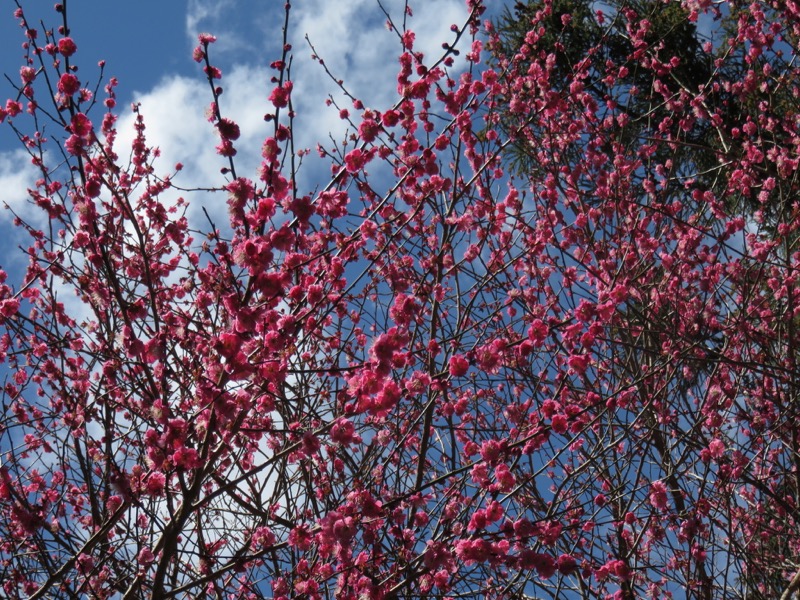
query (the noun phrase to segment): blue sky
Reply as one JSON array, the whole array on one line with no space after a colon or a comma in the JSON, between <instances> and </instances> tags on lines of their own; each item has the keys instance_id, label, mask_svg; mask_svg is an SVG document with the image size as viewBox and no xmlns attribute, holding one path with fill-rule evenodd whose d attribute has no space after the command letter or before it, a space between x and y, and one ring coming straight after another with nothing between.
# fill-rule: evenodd
<instances>
[{"instance_id":1,"label":"blue sky","mask_svg":"<svg viewBox=\"0 0 800 600\"><path fill-rule=\"evenodd\" d=\"M88 76L94 73L98 60L105 59L108 63L107 74L120 77L122 92L127 94L153 86L167 72L190 74L194 64L191 59L191 43L186 33L188 1L174 0L167 2L157 2L153 0L141 0L135 3L100 0L68 1L69 22L72 36L79 42L79 53L75 56L81 67L81 75ZM23 54L21 47L23 36L17 20L13 17L14 3L6 2L0 17L0 70L17 82ZM37 24L42 20L50 27L59 25L58 16L53 9L53 3L38 1L23 3L28 20ZM7 137L5 130L2 135L4 143Z\"/></svg>"},{"instance_id":2,"label":"blue sky","mask_svg":"<svg viewBox=\"0 0 800 600\"><path fill-rule=\"evenodd\" d=\"M164 76L177 75L195 76L200 73L190 55L198 32L208 30L221 38L218 46L226 49L229 60L234 49L237 53L237 62L262 62L267 60L266 50L275 50L282 22L283 4L277 1L260 3L231 0L171 0L167 2L152 0L140 0L134 3L103 0L73 0L67 3L71 36L79 43L78 62L84 72L91 71L100 59L107 61L107 75L119 77L121 91L129 96L134 92L150 89ZM12 15L15 8L12 2L6 2L0 16L0 71L16 80L22 57L20 45L23 40L18 22ZM28 1L22 4L29 21L39 26L42 19L48 27L54 28L61 23L52 2Z\"/></svg>"},{"instance_id":3,"label":"blue sky","mask_svg":"<svg viewBox=\"0 0 800 600\"><path fill-rule=\"evenodd\" d=\"M191 59L198 32L210 32L219 39L212 47L212 63L222 68L224 93L221 103L223 115L236 120L242 128L237 167L239 174L255 179L262 141L270 131L262 116L271 109L266 100L270 90L268 64L279 57L284 15L282 1L256 2L249 0L141 0L135 3L100 0L73 0L67 3L72 36L79 46L73 61L82 80L97 81L97 61L106 60L106 77L118 77L119 149L123 149L132 137L131 101L141 102L149 141L159 146L163 154L155 170L166 175L177 161L186 165L177 183L185 187L213 187L225 184L218 172L224 164L214 149L218 139L203 113L212 99L199 65ZM311 52L304 38L307 34L330 69L369 107L384 111L395 103L399 47L397 36L385 27L386 18L375 0L295 0L292 4L290 32L294 55L292 77L295 83L295 138L300 147L314 148L318 142L329 145L345 138L347 131L336 110L325 106L327 94L342 97L320 67L310 60ZM467 15L464 0L427 0L412 4L414 16L407 24L418 35L415 49L437 57L443 42L452 41L451 24L464 22ZM0 201L25 212L26 184L34 176L7 127L0 127ZM13 15L13 3L6 3L0 18L0 71L19 82L22 34ZM52 3L30 0L22 3L29 21L59 25ZM324 182L314 181L317 175L327 172L327 165L307 168L303 177L309 191ZM382 5L401 23L405 0L384 0ZM13 90L3 81L0 100L4 103ZM0 224L8 221L8 214L0 216Z\"/></svg>"}]
</instances>

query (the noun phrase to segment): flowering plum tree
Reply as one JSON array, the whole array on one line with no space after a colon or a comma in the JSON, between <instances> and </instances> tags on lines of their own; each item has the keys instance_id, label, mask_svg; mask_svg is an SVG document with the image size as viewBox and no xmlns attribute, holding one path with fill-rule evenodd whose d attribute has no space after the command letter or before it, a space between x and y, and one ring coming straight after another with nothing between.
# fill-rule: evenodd
<instances>
[{"instance_id":1,"label":"flowering plum tree","mask_svg":"<svg viewBox=\"0 0 800 600\"><path fill-rule=\"evenodd\" d=\"M398 41L397 102L373 108L357 97L340 113L354 124L346 143L319 152L332 174L311 192L299 188L290 44L273 63L272 88L263 95L271 127L257 173L242 173L236 159L241 127L225 113L223 72L213 63L213 35L202 34L194 54L207 79L223 174L201 185L226 197L229 222L198 224L186 216L191 197L176 200L180 169L163 174L139 114L132 148L119 144L114 79L88 90L64 5L57 5L60 27L39 30L18 7L27 60L0 117L15 132L40 175L28 191L45 222L17 217L16 226L29 234L25 273L3 272L0 293L3 416L0 422L0 585L6 598L639 598L793 597L800 589L800 461L798 339L800 308L797 181L800 12L794 2L666 2L681 35L697 35L690 23L727 23L695 51L713 67L690 85L682 74L682 56L652 32L647 3L541 3L525 17L526 30L511 53L485 17L482 1L468 0L469 17L432 58L416 50L412 19L388 22ZM573 13L595 33L576 54L567 47ZM505 174L503 158L512 145L529 153L523 177ZM710 139L699 160L686 150ZM609 38L621 40L613 55L605 55Z\"/></svg>"}]
</instances>

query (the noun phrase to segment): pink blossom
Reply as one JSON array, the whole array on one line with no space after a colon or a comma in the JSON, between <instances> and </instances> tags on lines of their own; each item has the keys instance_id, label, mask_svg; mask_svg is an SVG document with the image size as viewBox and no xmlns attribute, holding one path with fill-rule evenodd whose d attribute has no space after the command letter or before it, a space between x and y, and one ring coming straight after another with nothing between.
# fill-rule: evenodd
<instances>
[{"instance_id":1,"label":"pink blossom","mask_svg":"<svg viewBox=\"0 0 800 600\"><path fill-rule=\"evenodd\" d=\"M358 130L359 132L359 136L362 141L369 143L374 141L380 131L380 125L373 119L365 119L360 125Z\"/></svg>"},{"instance_id":2,"label":"pink blossom","mask_svg":"<svg viewBox=\"0 0 800 600\"><path fill-rule=\"evenodd\" d=\"M617 559L609 561L605 566L607 568L608 572L612 574L622 581L627 581L630 577L630 570L627 564L624 560Z\"/></svg>"},{"instance_id":3,"label":"pink blossom","mask_svg":"<svg viewBox=\"0 0 800 600\"><path fill-rule=\"evenodd\" d=\"M465 564L470 565L488 560L491 550L490 543L483 539L480 538L472 540L458 540L455 544L455 553Z\"/></svg>"},{"instance_id":4,"label":"pink blossom","mask_svg":"<svg viewBox=\"0 0 800 600\"><path fill-rule=\"evenodd\" d=\"M283 85L275 88L269 96L269 101L277 108L284 108L288 106L289 100L293 87L293 83L290 81L286 81Z\"/></svg>"},{"instance_id":5,"label":"pink blossom","mask_svg":"<svg viewBox=\"0 0 800 600\"><path fill-rule=\"evenodd\" d=\"M486 511L486 516L489 522L497 522L502 518L504 514L504 510L502 506L499 502L493 500L487 504Z\"/></svg>"},{"instance_id":6,"label":"pink blossom","mask_svg":"<svg viewBox=\"0 0 800 600\"><path fill-rule=\"evenodd\" d=\"M73 55L77 50L77 46L71 37L64 37L58 41L58 49L59 53L65 57L69 57Z\"/></svg>"},{"instance_id":7,"label":"pink blossom","mask_svg":"<svg viewBox=\"0 0 800 600\"><path fill-rule=\"evenodd\" d=\"M481 509L477 509L472 515L469 522L468 527L468 531L478 531L484 529L487 525L489 521L487 518L485 510Z\"/></svg>"},{"instance_id":8,"label":"pink blossom","mask_svg":"<svg viewBox=\"0 0 800 600\"><path fill-rule=\"evenodd\" d=\"M231 157L236 156L237 152L230 139L223 139L216 147L216 152L222 156Z\"/></svg>"},{"instance_id":9,"label":"pink blossom","mask_svg":"<svg viewBox=\"0 0 800 600\"><path fill-rule=\"evenodd\" d=\"M145 483L145 490L147 494L154 496L161 496L165 490L166 477L164 473L156 471L149 474Z\"/></svg>"},{"instance_id":10,"label":"pink blossom","mask_svg":"<svg viewBox=\"0 0 800 600\"><path fill-rule=\"evenodd\" d=\"M137 557L139 564L146 567L153 563L155 559L155 557L152 551L149 547L142 548Z\"/></svg>"},{"instance_id":11,"label":"pink blossom","mask_svg":"<svg viewBox=\"0 0 800 600\"><path fill-rule=\"evenodd\" d=\"M450 577L449 573L445 570L440 570L435 573L433 577L433 581L435 586L441 589L447 588Z\"/></svg>"},{"instance_id":12,"label":"pink blossom","mask_svg":"<svg viewBox=\"0 0 800 600\"><path fill-rule=\"evenodd\" d=\"M490 439L483 442L480 449L481 459L490 464L494 464L498 463L502 456L503 450L503 444L499 441Z\"/></svg>"},{"instance_id":13,"label":"pink blossom","mask_svg":"<svg viewBox=\"0 0 800 600\"><path fill-rule=\"evenodd\" d=\"M211 79L222 79L222 74L221 70L217 67L213 66L206 66L203 70L206 75Z\"/></svg>"},{"instance_id":14,"label":"pink blossom","mask_svg":"<svg viewBox=\"0 0 800 600\"><path fill-rule=\"evenodd\" d=\"M70 96L76 93L80 88L80 83L77 77L70 73L64 73L60 78L57 87L60 93Z\"/></svg>"},{"instance_id":15,"label":"pink blossom","mask_svg":"<svg viewBox=\"0 0 800 600\"><path fill-rule=\"evenodd\" d=\"M269 527L263 526L257 528L252 535L252 542L256 548L263 548L271 546L278 540L275 535Z\"/></svg>"},{"instance_id":16,"label":"pink blossom","mask_svg":"<svg viewBox=\"0 0 800 600\"><path fill-rule=\"evenodd\" d=\"M661 481L656 481L651 484L649 499L652 506L658 510L667 510L667 489L665 484Z\"/></svg>"},{"instance_id":17,"label":"pink blossom","mask_svg":"<svg viewBox=\"0 0 800 600\"><path fill-rule=\"evenodd\" d=\"M724 442L719 439L714 438L709 444L708 449L709 453L712 458L717 459L721 458L724 454L726 449Z\"/></svg>"},{"instance_id":18,"label":"pink blossom","mask_svg":"<svg viewBox=\"0 0 800 600\"><path fill-rule=\"evenodd\" d=\"M401 43L395 98L383 98L383 114L346 93L338 116L352 126L340 139L319 131L321 166L307 163L294 134L315 115L294 114L288 40L271 58L262 93L269 98L262 156L227 160L251 147L238 141L258 128L220 116L237 108L216 84L206 91L207 118L219 136L208 146L188 149L199 157L214 147L224 159L196 185L158 158L157 141L134 106L132 145L118 132L113 79L98 100L84 83L98 77L72 65L66 3L52 30L18 10L24 43L18 88L0 111L0 120L29 112L13 126L37 175L27 184L28 208L11 222L26 235L12 274L0 273L0 361L5 367L0 476L0 534L8 595L104 595L130 561L129 596L162 596L177 585L196 596L267 594L270 580L274 597L380 598L412 587L423 596L533 592L537 578L599 598L635 593L659 598L737 581L724 575L744 560L770 598L791 573L773 538L795 549L792 446L793 321L797 316L800 219L794 175L800 168L794 107L780 99L796 94L795 3L756 3L732 17L700 56L676 56L658 21L620 0L601 8L617 21L575 54L562 48L578 18L544 9L525 16L511 49L496 43L485 0L466 0L472 15L434 55L423 55L405 21L387 24ZM202 33L193 54L209 83L222 74L208 59L212 35ZM29 567L43 560L72 568L49 589ZM686 34L699 8L720 11L721 2L684 0ZM714 63L684 86L677 71L700 59ZM506 152L524 150L524 173L509 173ZM737 538L711 557L711 546L727 530ZM451 62L461 51L475 64L466 70ZM103 115L97 130L81 106ZM81 549L80 541L101 535L101 544ZM240 178L256 159L255 181Z\"/></svg>"},{"instance_id":19,"label":"pink blossom","mask_svg":"<svg viewBox=\"0 0 800 600\"><path fill-rule=\"evenodd\" d=\"M560 405L555 401L551 399L546 399L542 404L540 408L541 413L544 418L552 418L554 414L560 410Z\"/></svg>"},{"instance_id":20,"label":"pink blossom","mask_svg":"<svg viewBox=\"0 0 800 600\"><path fill-rule=\"evenodd\" d=\"M589 364L590 360L590 355L573 355L568 358L568 364L570 368L577 374L583 374L586 370Z\"/></svg>"},{"instance_id":21,"label":"pink blossom","mask_svg":"<svg viewBox=\"0 0 800 600\"><path fill-rule=\"evenodd\" d=\"M84 147L83 139L79 136L75 135L71 135L65 141L64 145L69 154L75 156L79 155L82 151Z\"/></svg>"},{"instance_id":22,"label":"pink blossom","mask_svg":"<svg viewBox=\"0 0 800 600\"><path fill-rule=\"evenodd\" d=\"M88 117L82 113L76 113L72 118L70 128L73 134L85 138L91 134L92 130L92 124Z\"/></svg>"},{"instance_id":23,"label":"pink blossom","mask_svg":"<svg viewBox=\"0 0 800 600\"><path fill-rule=\"evenodd\" d=\"M113 495L109 496L106 502L106 509L109 514L113 514L124 504L124 500L118 493Z\"/></svg>"},{"instance_id":24,"label":"pink blossom","mask_svg":"<svg viewBox=\"0 0 800 600\"><path fill-rule=\"evenodd\" d=\"M497 339L479 348L476 353L476 359L481 369L488 373L498 373L503 363L503 356L507 345L502 339Z\"/></svg>"},{"instance_id":25,"label":"pink blossom","mask_svg":"<svg viewBox=\"0 0 800 600\"><path fill-rule=\"evenodd\" d=\"M339 543L348 544L356 534L357 529L355 520L352 517L348 516L336 520L333 525L333 534Z\"/></svg>"},{"instance_id":26,"label":"pink blossom","mask_svg":"<svg viewBox=\"0 0 800 600\"><path fill-rule=\"evenodd\" d=\"M382 114L381 119L382 124L386 127L390 128L396 126L400 119L400 113L395 110L388 110Z\"/></svg>"},{"instance_id":27,"label":"pink blossom","mask_svg":"<svg viewBox=\"0 0 800 600\"><path fill-rule=\"evenodd\" d=\"M566 415L562 414L557 414L552 417L551 424L553 431L558 434L564 434L568 429L568 419Z\"/></svg>"},{"instance_id":28,"label":"pink blossom","mask_svg":"<svg viewBox=\"0 0 800 600\"><path fill-rule=\"evenodd\" d=\"M262 157L269 161L275 160L280 153L281 153L281 149L276 139L271 137L265 140L262 149Z\"/></svg>"},{"instance_id":29,"label":"pink blossom","mask_svg":"<svg viewBox=\"0 0 800 600\"><path fill-rule=\"evenodd\" d=\"M367 155L360 149L354 149L347 154L344 159L346 170L350 173L354 173L358 172L363 168L367 161Z\"/></svg>"},{"instance_id":30,"label":"pink blossom","mask_svg":"<svg viewBox=\"0 0 800 600\"><path fill-rule=\"evenodd\" d=\"M197 452L194 448L181 447L176 450L172 456L173 465L182 470L190 470L199 466L200 464L199 456Z\"/></svg>"},{"instance_id":31,"label":"pink blossom","mask_svg":"<svg viewBox=\"0 0 800 600\"><path fill-rule=\"evenodd\" d=\"M81 574L87 575L94 569L95 562L92 556L84 553L82 553L77 556L76 562L78 570Z\"/></svg>"},{"instance_id":32,"label":"pink blossom","mask_svg":"<svg viewBox=\"0 0 800 600\"><path fill-rule=\"evenodd\" d=\"M488 475L488 470L485 464L480 463L476 463L472 468L471 473L471 480L481 487L488 487L489 482Z\"/></svg>"},{"instance_id":33,"label":"pink blossom","mask_svg":"<svg viewBox=\"0 0 800 600\"><path fill-rule=\"evenodd\" d=\"M551 546L555 544L560 537L563 530L563 525L557 521L550 521L539 524L538 538L546 545Z\"/></svg>"},{"instance_id":34,"label":"pink blossom","mask_svg":"<svg viewBox=\"0 0 800 600\"><path fill-rule=\"evenodd\" d=\"M528 330L528 336L533 343L538 346L542 344L548 334L548 329L545 323L540 319L535 319L531 324Z\"/></svg>"},{"instance_id":35,"label":"pink blossom","mask_svg":"<svg viewBox=\"0 0 800 600\"><path fill-rule=\"evenodd\" d=\"M321 447L321 443L318 437L311 431L307 431L302 435L301 446L302 452L307 456L312 456L318 452Z\"/></svg>"},{"instance_id":36,"label":"pink blossom","mask_svg":"<svg viewBox=\"0 0 800 600\"><path fill-rule=\"evenodd\" d=\"M371 353L378 363L380 372L385 373L389 371L384 368L390 367L396 353L400 351L405 345L405 337L397 327L392 327L385 333L378 336L375 340L371 349Z\"/></svg>"},{"instance_id":37,"label":"pink blossom","mask_svg":"<svg viewBox=\"0 0 800 600\"><path fill-rule=\"evenodd\" d=\"M510 492L516 484L516 477L505 463L500 463L495 469L495 474L494 474L499 490L505 492Z\"/></svg>"},{"instance_id":38,"label":"pink blossom","mask_svg":"<svg viewBox=\"0 0 800 600\"><path fill-rule=\"evenodd\" d=\"M0 301L0 313L3 317L8 318L15 316L19 310L20 306L20 301L16 298L8 298Z\"/></svg>"},{"instance_id":39,"label":"pink blossom","mask_svg":"<svg viewBox=\"0 0 800 600\"><path fill-rule=\"evenodd\" d=\"M577 563L574 557L566 554L562 554L556 561L556 566L559 572L564 575L569 575L573 573L577 568Z\"/></svg>"},{"instance_id":40,"label":"pink blossom","mask_svg":"<svg viewBox=\"0 0 800 600\"><path fill-rule=\"evenodd\" d=\"M288 542L291 547L297 548L300 550L308 550L311 546L312 538L307 526L301 524L293 528L289 534L288 538Z\"/></svg>"},{"instance_id":41,"label":"pink blossom","mask_svg":"<svg viewBox=\"0 0 800 600\"><path fill-rule=\"evenodd\" d=\"M20 102L9 99L6 103L5 110L8 116L14 117L20 114L23 110L22 105Z\"/></svg>"},{"instance_id":42,"label":"pink blossom","mask_svg":"<svg viewBox=\"0 0 800 600\"><path fill-rule=\"evenodd\" d=\"M36 70L34 68L27 66L20 68L20 75L23 85L27 85L33 82L36 74Z\"/></svg>"},{"instance_id":43,"label":"pink blossom","mask_svg":"<svg viewBox=\"0 0 800 600\"><path fill-rule=\"evenodd\" d=\"M360 441L360 437L356 434L354 424L346 418L340 418L332 425L330 435L332 440L337 443L347 446Z\"/></svg>"},{"instance_id":44,"label":"pink blossom","mask_svg":"<svg viewBox=\"0 0 800 600\"><path fill-rule=\"evenodd\" d=\"M556 561L549 555L526 549L521 552L519 558L519 563L522 568L528 570L535 569L541 578L546 579L553 576L557 570Z\"/></svg>"},{"instance_id":45,"label":"pink blossom","mask_svg":"<svg viewBox=\"0 0 800 600\"><path fill-rule=\"evenodd\" d=\"M101 192L102 186L102 182L97 178L93 178L88 179L85 185L85 192L87 197L91 198L95 198L99 196Z\"/></svg>"},{"instance_id":46,"label":"pink blossom","mask_svg":"<svg viewBox=\"0 0 800 600\"><path fill-rule=\"evenodd\" d=\"M375 397L369 409L370 414L378 416L384 416L393 408L397 405L400 400L402 393L398 385L393 381L388 381Z\"/></svg>"},{"instance_id":47,"label":"pink blossom","mask_svg":"<svg viewBox=\"0 0 800 600\"><path fill-rule=\"evenodd\" d=\"M704 563L707 559L707 552L703 546L698 544L693 544L691 552L692 556L696 562L700 563Z\"/></svg>"},{"instance_id":48,"label":"pink blossom","mask_svg":"<svg viewBox=\"0 0 800 600\"><path fill-rule=\"evenodd\" d=\"M466 374L469 368L469 362L466 357L459 355L453 355L449 361L449 372L452 377L460 377Z\"/></svg>"}]
</instances>

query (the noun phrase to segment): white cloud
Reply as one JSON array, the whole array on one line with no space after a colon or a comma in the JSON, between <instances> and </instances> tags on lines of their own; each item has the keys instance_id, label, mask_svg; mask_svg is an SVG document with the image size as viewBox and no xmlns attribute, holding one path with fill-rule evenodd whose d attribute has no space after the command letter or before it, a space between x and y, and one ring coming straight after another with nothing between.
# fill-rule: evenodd
<instances>
[{"instance_id":1,"label":"white cloud","mask_svg":"<svg viewBox=\"0 0 800 600\"><path fill-rule=\"evenodd\" d=\"M345 108L353 108L321 66L311 60L312 52L305 39L306 35L334 76L342 80L349 91L369 107L384 111L397 101L396 76L399 66L397 59L401 49L398 34L387 30L386 17L376 0L301 0L292 4L289 27L293 58L291 77L295 84L293 102L297 117L295 121L295 140L298 147L314 148L318 142L328 146L329 134L335 141L343 138L347 127L335 110L324 103L330 94ZM213 55L238 65L234 70L246 68L258 79L251 82L259 92L248 97L247 110L252 110L253 120L261 119L269 107L264 99L270 90L269 73L256 74L252 65L263 65L279 57L283 20L282 4L256 8L243 0L212 1L208 0L190 0L187 15L187 34L193 41L200 30L210 31L219 39L212 49ZM463 23L468 15L463 0L428 0L415 7L414 16L407 19L407 26L416 33L415 51L424 53L427 61L433 62L442 53L441 44L455 39L449 26ZM402 28L405 1L389 0L383 2L398 28ZM231 30L233 20L241 22L243 31ZM226 89L235 90L229 80ZM201 96L209 100L207 89Z\"/></svg>"},{"instance_id":2,"label":"white cloud","mask_svg":"<svg viewBox=\"0 0 800 600\"><path fill-rule=\"evenodd\" d=\"M236 37L233 30L226 25L230 20L230 14L238 8L236 0L189 0L187 8L186 21L186 32L192 43L197 44L197 34L204 32L209 32L221 37L220 43L223 47L235 45Z\"/></svg>"},{"instance_id":3,"label":"white cloud","mask_svg":"<svg viewBox=\"0 0 800 600\"><path fill-rule=\"evenodd\" d=\"M181 188L219 188L225 184L226 178L220 171L229 165L227 159L217 154L215 148L219 141L215 128L206 118L206 111L211 103L212 95L207 83L199 76L195 79L183 77L166 77L151 91L135 94L134 102L139 104L146 125L145 134L148 145L159 148L160 156L155 162L155 173L161 176L171 173L178 162L185 168L172 181ZM266 101L265 82L267 78L266 70L247 66L237 66L225 75L221 83L224 90L220 100L222 114L239 124L243 136L234 144L238 152L235 161L238 176L255 178L260 160L260 147L270 130L263 119ZM199 217L202 205L216 218L226 218L226 197L220 194L205 196L190 192L187 197L192 205L190 216ZM119 121L118 154L123 158L126 154L134 137L134 114L127 111Z\"/></svg>"},{"instance_id":4,"label":"white cloud","mask_svg":"<svg viewBox=\"0 0 800 600\"><path fill-rule=\"evenodd\" d=\"M33 187L40 172L32 165L30 157L26 151L21 149L13 151L0 153L0 206L7 206L15 213L26 220L36 217L41 211L30 205L28 189ZM2 210L2 220L9 220L14 218L9 210Z\"/></svg>"},{"instance_id":5,"label":"white cloud","mask_svg":"<svg viewBox=\"0 0 800 600\"><path fill-rule=\"evenodd\" d=\"M345 108L352 109L351 105L328 77L321 66L310 60L311 51L304 39L306 35L334 77L342 80L350 93L373 109L384 110L394 105L397 99L397 73L399 69L398 57L402 50L397 33L388 31L385 17L375 0L332 1L310 0L298 3L292 24L295 42L294 49L297 65L293 73L299 101L299 116L313 122L304 124L305 129L319 141L324 141L329 131L340 138L344 128L335 110L323 107L329 93ZM441 43L453 41L454 35L450 30L451 24L463 24L467 14L464 3L458 0L437 0L423 3L406 24L416 35L414 51L424 52L427 61L433 62L442 52ZM404 2L385 2L396 27L402 27Z\"/></svg>"},{"instance_id":6,"label":"white cloud","mask_svg":"<svg viewBox=\"0 0 800 600\"><path fill-rule=\"evenodd\" d=\"M27 151L19 150L0 152L0 222L3 232L0 242L0 267L10 273L21 273L29 261L22 252L17 251L17 246L28 247L32 240L25 231L12 225L15 215L37 229L44 229L48 220L45 212L31 203L28 190L35 187L35 181L41 175L33 165ZM12 279L22 279L12 276Z\"/></svg>"}]
</instances>

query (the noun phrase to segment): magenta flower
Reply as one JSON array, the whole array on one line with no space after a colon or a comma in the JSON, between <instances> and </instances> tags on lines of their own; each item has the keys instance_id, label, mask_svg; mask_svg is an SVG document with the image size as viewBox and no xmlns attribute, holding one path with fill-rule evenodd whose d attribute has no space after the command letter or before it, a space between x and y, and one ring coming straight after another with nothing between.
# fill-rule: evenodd
<instances>
[{"instance_id":1,"label":"magenta flower","mask_svg":"<svg viewBox=\"0 0 800 600\"><path fill-rule=\"evenodd\" d=\"M449 363L449 372L452 377L459 377L465 375L469 368L469 362L466 357L459 355L455 355L450 358Z\"/></svg>"},{"instance_id":2,"label":"magenta flower","mask_svg":"<svg viewBox=\"0 0 800 600\"><path fill-rule=\"evenodd\" d=\"M164 492L166 477L164 473L156 471L147 476L145 487L146 493L152 496L161 496Z\"/></svg>"},{"instance_id":3,"label":"magenta flower","mask_svg":"<svg viewBox=\"0 0 800 600\"><path fill-rule=\"evenodd\" d=\"M372 118L363 120L359 127L359 136L362 141L369 143L374 141L380 131L380 124Z\"/></svg>"},{"instance_id":4,"label":"magenta flower","mask_svg":"<svg viewBox=\"0 0 800 600\"><path fill-rule=\"evenodd\" d=\"M345 156L345 168L350 173L355 173L361 170L367 162L367 155L361 149L354 149Z\"/></svg>"},{"instance_id":5,"label":"magenta flower","mask_svg":"<svg viewBox=\"0 0 800 600\"><path fill-rule=\"evenodd\" d=\"M34 68L27 66L20 68L20 77L22 81L23 85L27 85L33 82L36 74L36 70Z\"/></svg>"},{"instance_id":6,"label":"magenta flower","mask_svg":"<svg viewBox=\"0 0 800 600\"><path fill-rule=\"evenodd\" d=\"M85 138L91 134L92 130L92 124L88 117L82 113L77 113L72 117L70 128L73 134Z\"/></svg>"},{"instance_id":7,"label":"magenta flower","mask_svg":"<svg viewBox=\"0 0 800 600\"><path fill-rule=\"evenodd\" d=\"M563 434L567 432L568 428L568 419L566 415L562 414L557 414L552 417L551 424L553 431L558 434Z\"/></svg>"},{"instance_id":8,"label":"magenta flower","mask_svg":"<svg viewBox=\"0 0 800 600\"><path fill-rule=\"evenodd\" d=\"M288 105L291 92L293 88L293 84L291 81L287 81L281 86L275 88L269 96L269 101L277 108L284 108Z\"/></svg>"},{"instance_id":9,"label":"magenta flower","mask_svg":"<svg viewBox=\"0 0 800 600\"><path fill-rule=\"evenodd\" d=\"M66 73L61 76L57 85L58 91L68 96L75 94L80 88L80 83L77 77L70 73Z\"/></svg>"},{"instance_id":10,"label":"magenta flower","mask_svg":"<svg viewBox=\"0 0 800 600\"><path fill-rule=\"evenodd\" d=\"M216 125L220 134L224 139L233 140L237 140L240 136L240 129L238 125L230 119L222 118Z\"/></svg>"},{"instance_id":11,"label":"magenta flower","mask_svg":"<svg viewBox=\"0 0 800 600\"><path fill-rule=\"evenodd\" d=\"M658 510L662 511L667 509L667 504L668 502L666 485L661 481L656 481L651 484L649 499L652 506Z\"/></svg>"},{"instance_id":12,"label":"magenta flower","mask_svg":"<svg viewBox=\"0 0 800 600\"><path fill-rule=\"evenodd\" d=\"M137 559L140 565L144 566L148 566L154 562L155 558L154 554L149 547L145 547L138 553Z\"/></svg>"},{"instance_id":13,"label":"magenta flower","mask_svg":"<svg viewBox=\"0 0 800 600\"><path fill-rule=\"evenodd\" d=\"M394 127L399 122L400 118L400 113L394 110L390 110L383 113L381 120L385 127Z\"/></svg>"},{"instance_id":14,"label":"magenta flower","mask_svg":"<svg viewBox=\"0 0 800 600\"><path fill-rule=\"evenodd\" d=\"M77 50L77 46L71 37L64 37L58 41L58 49L59 53L65 57L69 57L73 55Z\"/></svg>"}]
</instances>

